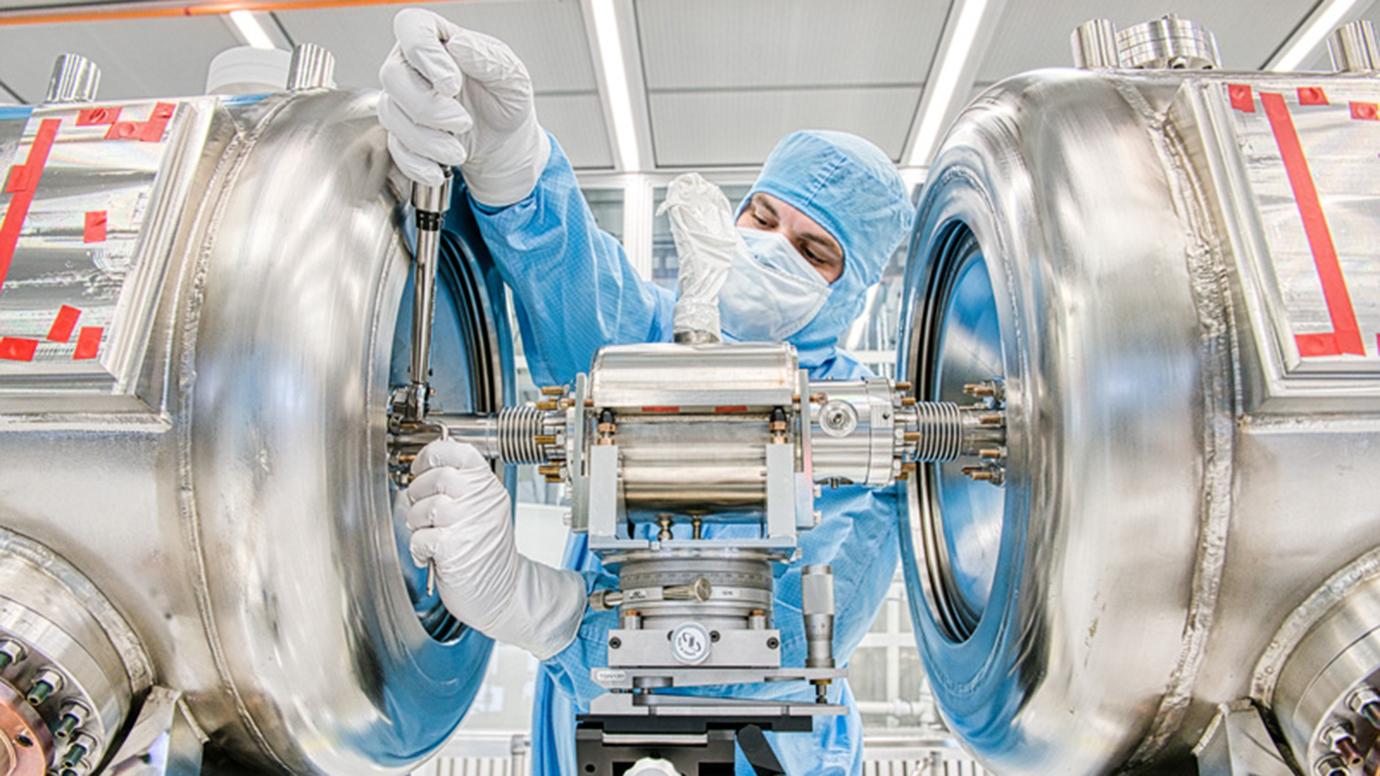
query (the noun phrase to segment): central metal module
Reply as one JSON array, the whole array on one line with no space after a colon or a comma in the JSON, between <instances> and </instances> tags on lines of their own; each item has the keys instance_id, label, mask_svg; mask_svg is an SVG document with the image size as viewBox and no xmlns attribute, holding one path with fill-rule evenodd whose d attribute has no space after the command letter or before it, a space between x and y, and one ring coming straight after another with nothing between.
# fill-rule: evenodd
<instances>
[{"instance_id":1,"label":"central metal module","mask_svg":"<svg viewBox=\"0 0 1380 776\"><path fill-rule=\"evenodd\" d=\"M669 732L721 722L728 727L749 723L776 730L808 729L811 716L845 712L827 701L828 685L845 674L833 661L833 578L828 565L807 565L802 572L805 665L783 665L781 633L774 621L774 566L796 558L798 536L821 521L813 503L821 488L849 484L885 486L909 474L917 463L972 459L968 476L1000 486L1004 476L1004 406L1000 382L972 384L970 403L915 401L908 385L886 379L811 381L788 344L663 344L606 346L573 386L543 389L543 401L488 416L429 415L424 421L409 421L401 403L393 424L394 471L402 477L419 447L441 433L475 444L485 455L511 463L537 464L547 479L570 484L573 530L589 534L589 547L619 580L618 589L596 591L589 602L595 610L617 609L620 626L608 634L608 665L592 669L592 679L609 691L593 701L585 723L603 725L602 745L627 742L630 733L656 731L663 747ZM675 692L679 688L782 681L813 683L816 703ZM714 524L758 526L726 535L705 528Z\"/></svg>"}]
</instances>

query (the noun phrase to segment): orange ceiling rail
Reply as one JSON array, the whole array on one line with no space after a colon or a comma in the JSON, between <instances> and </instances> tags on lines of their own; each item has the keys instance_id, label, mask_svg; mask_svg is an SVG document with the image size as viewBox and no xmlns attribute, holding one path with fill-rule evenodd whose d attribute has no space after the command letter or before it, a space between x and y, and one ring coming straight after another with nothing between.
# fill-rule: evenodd
<instances>
[{"instance_id":1,"label":"orange ceiling rail","mask_svg":"<svg viewBox=\"0 0 1380 776\"><path fill-rule=\"evenodd\" d=\"M189 3L184 1L172 2L154 0L150 2L131 2L85 5L73 5L39 8L34 7L5 10L0 10L0 27L9 26L144 19L191 17L223 15L238 10L261 12L338 8L386 5L413 5L431 3L439 0L231 0Z\"/></svg>"}]
</instances>

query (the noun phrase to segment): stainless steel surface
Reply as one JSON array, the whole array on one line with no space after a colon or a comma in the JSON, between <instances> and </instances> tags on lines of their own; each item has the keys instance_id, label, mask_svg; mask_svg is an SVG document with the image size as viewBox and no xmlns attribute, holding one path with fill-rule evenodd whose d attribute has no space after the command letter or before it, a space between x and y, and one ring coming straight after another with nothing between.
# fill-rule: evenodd
<instances>
[{"instance_id":1,"label":"stainless steel surface","mask_svg":"<svg viewBox=\"0 0 1380 776\"><path fill-rule=\"evenodd\" d=\"M1377 40L1372 20L1360 19L1348 23L1334 30L1328 38L1328 49L1333 67L1338 73L1372 73L1380 69L1380 45Z\"/></svg>"},{"instance_id":2,"label":"stainless steel surface","mask_svg":"<svg viewBox=\"0 0 1380 776\"><path fill-rule=\"evenodd\" d=\"M1221 60L1215 37L1211 31L1195 22L1177 17L1172 14L1118 31L1116 37L1120 67L1134 69L1153 69L1192 70L1217 69L1221 67Z\"/></svg>"},{"instance_id":3,"label":"stainless steel surface","mask_svg":"<svg viewBox=\"0 0 1380 776\"><path fill-rule=\"evenodd\" d=\"M1357 583L1309 629L1280 668L1277 683L1269 700L1280 722L1281 728L1297 758L1304 764L1314 763L1331 754L1341 757L1348 767L1357 765L1358 753L1368 752L1377 740L1377 729L1349 704L1353 693L1371 686L1380 678L1380 576L1372 575Z\"/></svg>"},{"instance_id":4,"label":"stainless steel surface","mask_svg":"<svg viewBox=\"0 0 1380 776\"><path fill-rule=\"evenodd\" d=\"M1258 708L1249 699L1227 704L1221 704L1203 740L1195 750L1199 776L1295 776L1296 772L1287 759L1280 754Z\"/></svg>"},{"instance_id":5,"label":"stainless steel surface","mask_svg":"<svg viewBox=\"0 0 1380 776\"><path fill-rule=\"evenodd\" d=\"M335 60L331 52L321 46L310 43L297 44L293 49L288 73L287 86L288 91L297 91L321 88L332 88L336 86L334 75Z\"/></svg>"},{"instance_id":6,"label":"stainless steel surface","mask_svg":"<svg viewBox=\"0 0 1380 776\"><path fill-rule=\"evenodd\" d=\"M0 632L7 644L18 645L17 658L0 672L7 687L19 689L6 698L7 712L22 715L27 707L44 722L44 735L51 729L50 747L58 758L65 757L80 736L85 736L83 750L75 758L95 764L101 762L138 698L151 685L152 667L141 643L117 610L86 577L45 546L0 528ZM58 732L63 715L74 710L80 719L80 728Z\"/></svg>"},{"instance_id":7,"label":"stainless steel surface","mask_svg":"<svg viewBox=\"0 0 1380 776\"><path fill-rule=\"evenodd\" d=\"M411 300L400 201L388 186L389 161L372 94L314 91L263 98L169 100L173 113L160 143L129 139L102 151L102 159L135 159L132 177L114 174L78 150L100 147L82 135L109 127L75 127L72 108L37 109L29 120L0 121L0 161L23 160L36 127L47 118L61 119L53 160L62 160L61 177L40 180L30 217L51 214L26 226L0 301L1 335L10 336L26 309L46 330L59 303L84 304L79 282L65 295L22 295L23 268L57 256L49 241L81 230L86 200L63 197L136 178L152 192L138 214L110 211L106 255L127 241L166 252L135 251L115 287L119 313L148 323L141 336L128 338L129 378L110 379L122 401L101 403L69 364L71 350L29 363L6 362L0 381L0 526L41 541L77 568L117 607L144 645L160 683L177 692L213 748L253 770L332 774L404 773L446 741L481 682L489 641L459 626L424 589L424 573L407 558L405 525L394 518L387 446L389 389L407 384ZM511 357L496 276L465 212L444 240L433 343L437 411L464 414L494 414L511 396ZM140 122L158 114L150 102L99 106Z\"/></svg>"},{"instance_id":8,"label":"stainless steel surface","mask_svg":"<svg viewBox=\"0 0 1380 776\"><path fill-rule=\"evenodd\" d=\"M1252 667L1269 653L1286 660L1305 631L1286 625L1334 573L1375 546L1372 484L1380 475L1380 392L1375 254L1380 241L1380 177L1367 122L1352 118L1349 105L1380 102L1374 80L1328 76L1061 70L1021 75L986 91L956 121L931 169L911 245L899 377L913 381L920 401L960 401L963 384L1001 377L1006 399L1006 486L997 490L943 465L923 466L908 489L908 524L901 548L918 643L939 704L955 735L993 771L1012 774L1095 774L1140 764L1165 766L1190 756L1222 704L1253 697L1269 710ZM1277 135L1297 132L1350 296L1350 314L1333 316L1309 238ZM1327 352L1357 334L1362 353Z\"/></svg>"},{"instance_id":9,"label":"stainless steel surface","mask_svg":"<svg viewBox=\"0 0 1380 776\"><path fill-rule=\"evenodd\" d=\"M1070 41L1073 57L1074 66L1083 69L1112 69L1120 66L1119 51L1116 36L1116 28L1110 20L1097 18L1089 20L1078 26L1071 35Z\"/></svg>"},{"instance_id":10,"label":"stainless steel surface","mask_svg":"<svg viewBox=\"0 0 1380 776\"><path fill-rule=\"evenodd\" d=\"M180 694L165 687L154 687L145 699L130 731L120 749L113 755L105 772L112 776L195 776L202 772L202 759L205 736L192 719Z\"/></svg>"},{"instance_id":11,"label":"stainless steel surface","mask_svg":"<svg viewBox=\"0 0 1380 776\"><path fill-rule=\"evenodd\" d=\"M39 168L33 184L0 192L8 217L24 217L0 296L0 333L32 348L29 360L0 359L0 411L147 411L148 399L139 395L143 358L153 335L158 296L165 283L183 210L192 193L193 179L207 163L201 158L216 102L212 99L146 101L100 105L82 121L85 104L62 104L35 109L29 117L0 121L0 164ZM69 331L50 336L65 304L76 317Z\"/></svg>"},{"instance_id":12,"label":"stainless steel surface","mask_svg":"<svg viewBox=\"0 0 1380 776\"><path fill-rule=\"evenodd\" d=\"M635 412L647 407L712 410L731 397L732 403L754 409L790 405L794 397L798 365L793 348L781 345L758 344L734 346L662 344L658 343L604 348L596 356L590 371L590 397L597 406ZM693 369L694 380L679 383L667 378L673 374L682 374Z\"/></svg>"},{"instance_id":13,"label":"stainless steel surface","mask_svg":"<svg viewBox=\"0 0 1380 776\"><path fill-rule=\"evenodd\" d=\"M55 62L47 89L45 100L45 104L90 102L96 99L99 87L101 72L98 66L90 60L78 54L68 53L59 56Z\"/></svg>"}]
</instances>

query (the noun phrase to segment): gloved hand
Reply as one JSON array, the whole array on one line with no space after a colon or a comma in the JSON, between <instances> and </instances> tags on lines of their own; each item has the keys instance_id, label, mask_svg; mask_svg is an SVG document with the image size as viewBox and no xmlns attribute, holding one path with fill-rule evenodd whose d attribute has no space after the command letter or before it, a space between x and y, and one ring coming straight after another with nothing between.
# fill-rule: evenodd
<instances>
[{"instance_id":1,"label":"gloved hand","mask_svg":"<svg viewBox=\"0 0 1380 776\"><path fill-rule=\"evenodd\" d=\"M415 478L406 491L411 504L407 513L407 523L414 532L409 546L415 563L421 567L434 562L435 583L446 608L464 623L497 640L518 645L543 660L557 654L575 638L586 604L584 580L574 571L555 569L520 555L515 544L508 492L475 447L451 440L438 440L424 447L411 467Z\"/></svg>"},{"instance_id":2,"label":"gloved hand","mask_svg":"<svg viewBox=\"0 0 1380 776\"><path fill-rule=\"evenodd\" d=\"M737 229L731 208L722 190L697 173L687 173L674 178L668 186L667 195L657 214L668 214L679 262L678 281L680 294L675 305L673 331L676 335L696 331L711 334L716 342L720 333L719 294L735 255L747 250Z\"/></svg>"},{"instance_id":3,"label":"gloved hand","mask_svg":"<svg viewBox=\"0 0 1380 776\"><path fill-rule=\"evenodd\" d=\"M492 37L459 27L431 11L407 8L396 15L393 26L397 42L378 74L383 88L378 110L381 123L388 131L388 147L396 164L411 179L429 185L441 185L441 166L459 166L474 199L499 208L523 199L533 190L550 155L550 141L537 122L531 79L524 65L507 45Z\"/></svg>"}]
</instances>

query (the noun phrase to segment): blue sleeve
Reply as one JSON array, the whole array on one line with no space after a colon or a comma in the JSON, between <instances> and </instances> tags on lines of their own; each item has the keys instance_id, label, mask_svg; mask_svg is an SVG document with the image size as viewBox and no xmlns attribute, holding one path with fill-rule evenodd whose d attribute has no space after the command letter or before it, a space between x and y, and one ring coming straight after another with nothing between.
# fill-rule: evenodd
<instances>
[{"instance_id":1,"label":"blue sleeve","mask_svg":"<svg viewBox=\"0 0 1380 776\"><path fill-rule=\"evenodd\" d=\"M552 136L550 158L532 194L517 203L496 210L470 200L482 236L505 282L512 291L529 367L537 385L570 384L578 372L587 371L597 350L606 344L666 341L670 338L674 299L670 292L639 277L616 238L598 228L564 152Z\"/></svg>"}]
</instances>

